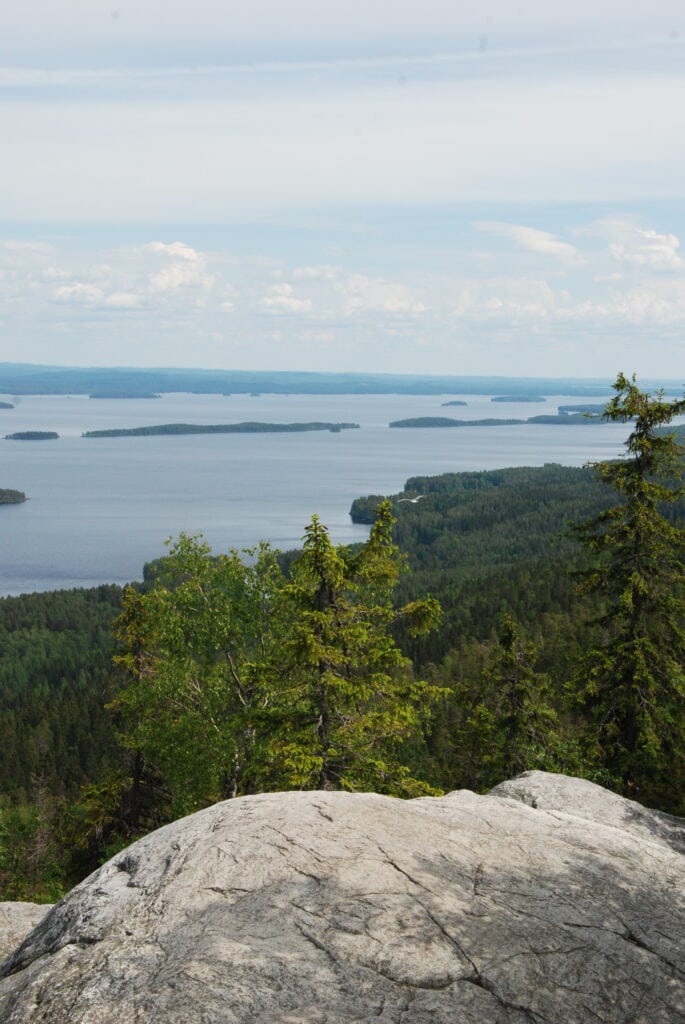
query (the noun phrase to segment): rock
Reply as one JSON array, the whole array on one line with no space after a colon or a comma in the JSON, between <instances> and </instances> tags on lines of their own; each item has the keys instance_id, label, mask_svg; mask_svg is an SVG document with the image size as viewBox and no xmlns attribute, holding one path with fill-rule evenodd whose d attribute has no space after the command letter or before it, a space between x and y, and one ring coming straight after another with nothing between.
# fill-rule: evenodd
<instances>
[{"instance_id":1,"label":"rock","mask_svg":"<svg viewBox=\"0 0 685 1024\"><path fill-rule=\"evenodd\" d=\"M10 955L24 939L45 916L51 906L19 902L0 903L0 962Z\"/></svg>"},{"instance_id":2,"label":"rock","mask_svg":"<svg viewBox=\"0 0 685 1024\"><path fill-rule=\"evenodd\" d=\"M685 869L680 845L685 822L643 809L587 782L534 772L502 785L486 797L463 790L438 799L401 801L370 794L298 792L247 797L214 806L150 834L115 857L58 903L0 970L0 1020L5 1024L362 1024L677 1024L685 1020Z\"/></svg>"}]
</instances>

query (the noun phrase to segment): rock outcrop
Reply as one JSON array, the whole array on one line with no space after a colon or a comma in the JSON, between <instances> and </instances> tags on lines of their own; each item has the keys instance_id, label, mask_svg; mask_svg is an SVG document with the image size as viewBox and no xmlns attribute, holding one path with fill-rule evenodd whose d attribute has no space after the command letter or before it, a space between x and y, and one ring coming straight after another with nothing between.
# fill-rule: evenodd
<instances>
[{"instance_id":1,"label":"rock outcrop","mask_svg":"<svg viewBox=\"0 0 685 1024\"><path fill-rule=\"evenodd\" d=\"M6 902L0 904L0 962L7 958L45 916L50 909L50 905L42 905L20 902Z\"/></svg>"},{"instance_id":2,"label":"rock outcrop","mask_svg":"<svg viewBox=\"0 0 685 1024\"><path fill-rule=\"evenodd\" d=\"M375 795L322 792L268 794L221 803L157 831L118 854L53 908L0 970L0 1020L5 1024L356 1024L681 1024L685 1017L685 822L652 812L583 781L533 771L500 786L486 797L461 790L442 798L401 801Z\"/></svg>"}]
</instances>

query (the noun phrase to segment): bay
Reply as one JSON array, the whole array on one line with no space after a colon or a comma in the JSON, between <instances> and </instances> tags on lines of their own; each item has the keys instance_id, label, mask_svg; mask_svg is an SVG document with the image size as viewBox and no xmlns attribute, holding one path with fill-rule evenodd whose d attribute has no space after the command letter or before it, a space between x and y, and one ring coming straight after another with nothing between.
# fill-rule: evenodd
<instances>
[{"instance_id":1,"label":"bay","mask_svg":"<svg viewBox=\"0 0 685 1024\"><path fill-rule=\"evenodd\" d=\"M22 396L11 410L0 410L0 436L20 430L55 430L59 440L22 442L0 440L0 486L22 490L31 499L22 505L0 506L0 595L139 580L145 562L164 554L164 540L182 531L202 534L215 550L242 549L265 539L283 550L298 546L306 524L315 512L328 527L335 542L350 543L365 540L369 528L351 523L348 510L354 498L370 493L395 494L410 476L556 462L570 466L619 455L629 428L623 424L490 426L459 429L388 429L389 421L418 416L448 416L459 419L520 418L555 412L557 405L579 401L571 396L548 396L544 403L492 403L489 396L337 395L207 395L167 394L158 399L90 399L85 396ZM192 435L83 439L83 431L176 422L227 423L250 420L274 422L352 421L361 429L335 433ZM442 402L462 397L467 406L442 408Z\"/></svg>"}]
</instances>

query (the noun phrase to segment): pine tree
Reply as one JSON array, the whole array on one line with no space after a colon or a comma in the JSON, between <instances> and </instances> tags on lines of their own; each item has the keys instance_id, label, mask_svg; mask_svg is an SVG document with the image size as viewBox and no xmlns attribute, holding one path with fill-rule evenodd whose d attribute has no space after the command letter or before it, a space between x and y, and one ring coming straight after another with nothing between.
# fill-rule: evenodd
<instances>
[{"instance_id":1,"label":"pine tree","mask_svg":"<svg viewBox=\"0 0 685 1024\"><path fill-rule=\"evenodd\" d=\"M586 718L590 750L614 785L623 793L672 810L683 811L685 748L683 733L685 705L685 574L683 568L685 532L666 517L664 510L682 497L683 450L673 434L662 429L685 410L685 400L666 401L661 391L654 396L639 390L635 377L629 380L621 373L613 386L616 393L604 412L608 421L633 423L623 459L595 464L601 479L621 496L621 502L575 528L575 533L594 558L592 566L580 574L580 588L603 596L606 610L600 620L601 639L585 656L573 686Z\"/></svg>"}]
</instances>

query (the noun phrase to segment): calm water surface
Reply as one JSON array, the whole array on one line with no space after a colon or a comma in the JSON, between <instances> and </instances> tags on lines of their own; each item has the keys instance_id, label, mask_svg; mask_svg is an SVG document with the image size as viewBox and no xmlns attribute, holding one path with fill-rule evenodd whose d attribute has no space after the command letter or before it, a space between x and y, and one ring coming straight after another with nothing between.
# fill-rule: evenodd
<instances>
[{"instance_id":1,"label":"calm water surface","mask_svg":"<svg viewBox=\"0 0 685 1024\"><path fill-rule=\"evenodd\" d=\"M23 490L31 500L19 506L0 506L0 595L140 579L143 563L164 553L164 539L183 531L202 534L216 550L248 547L263 539L283 549L297 546L312 512L318 514L338 543L364 540L369 530L350 523L349 510L353 498L370 493L397 494L409 476L555 462L573 466L619 454L628 431L626 425L477 427L462 430L388 429L390 420L437 414L462 419L526 417L556 411L557 403L578 403L579 399L552 395L543 404L493 404L488 397L465 396L467 407L441 408L441 402L460 396L227 396L174 394L153 400L92 400L83 396L22 396L13 410L0 410L0 436L20 430L56 430L61 436L56 441L22 442L0 440L0 486ZM83 440L82 431L170 422L227 423L246 420L277 422L348 421L359 423L361 429L339 433L213 435Z\"/></svg>"}]
</instances>

